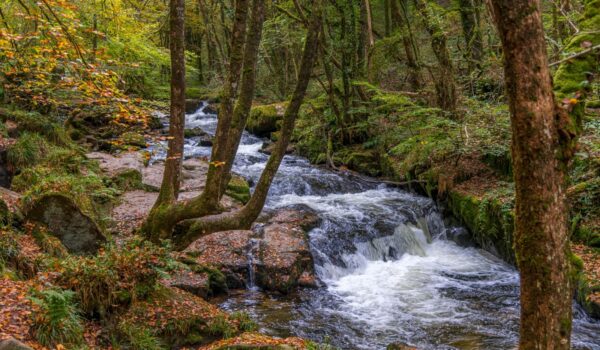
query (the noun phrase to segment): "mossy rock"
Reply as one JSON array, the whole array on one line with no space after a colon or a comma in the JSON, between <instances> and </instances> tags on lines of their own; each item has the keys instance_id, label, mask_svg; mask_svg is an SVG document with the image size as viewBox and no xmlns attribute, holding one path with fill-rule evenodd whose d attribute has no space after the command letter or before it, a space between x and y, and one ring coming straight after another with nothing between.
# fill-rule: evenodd
<instances>
[{"instance_id":1,"label":"mossy rock","mask_svg":"<svg viewBox=\"0 0 600 350\"><path fill-rule=\"evenodd\" d=\"M246 128L249 132L258 136L264 137L268 136L279 129L279 125L283 117L287 103L278 103L269 105L256 106L252 108L247 123Z\"/></svg>"},{"instance_id":2,"label":"mossy rock","mask_svg":"<svg viewBox=\"0 0 600 350\"><path fill-rule=\"evenodd\" d=\"M515 264L515 253L513 248L514 216L512 210L498 199L494 198L486 198L480 199L476 197L456 192L452 190L449 194L447 204L449 209L455 217L471 231L474 240L484 249L512 264Z\"/></svg>"},{"instance_id":3,"label":"mossy rock","mask_svg":"<svg viewBox=\"0 0 600 350\"><path fill-rule=\"evenodd\" d=\"M227 195L244 204L248 202L250 198L250 188L248 182L242 177L238 175L233 175L227 187L226 194Z\"/></svg>"},{"instance_id":4,"label":"mossy rock","mask_svg":"<svg viewBox=\"0 0 600 350\"><path fill-rule=\"evenodd\" d=\"M374 176L378 176L382 174L381 165L380 165L378 152L374 150L366 150L359 147L353 148L346 148L336 152L334 155L334 162L337 164L342 164L353 170L365 175Z\"/></svg>"},{"instance_id":5,"label":"mossy rock","mask_svg":"<svg viewBox=\"0 0 600 350\"><path fill-rule=\"evenodd\" d=\"M123 143L124 145L128 145L143 148L147 147L147 144L145 139L143 135L137 132L126 132L121 135L120 139Z\"/></svg>"},{"instance_id":6,"label":"mossy rock","mask_svg":"<svg viewBox=\"0 0 600 350\"><path fill-rule=\"evenodd\" d=\"M136 169L127 169L120 172L113 177L112 181L116 188L123 191L126 191L138 189L144 189L144 185L142 179L142 175L140 171Z\"/></svg>"},{"instance_id":7,"label":"mossy rock","mask_svg":"<svg viewBox=\"0 0 600 350\"><path fill-rule=\"evenodd\" d=\"M41 223L48 227L51 233L58 238L71 254L92 254L97 252L101 245L106 239L96 222L82 211L71 198L65 195L57 193L52 193L43 195L35 200L26 211L25 216L26 220Z\"/></svg>"}]
</instances>

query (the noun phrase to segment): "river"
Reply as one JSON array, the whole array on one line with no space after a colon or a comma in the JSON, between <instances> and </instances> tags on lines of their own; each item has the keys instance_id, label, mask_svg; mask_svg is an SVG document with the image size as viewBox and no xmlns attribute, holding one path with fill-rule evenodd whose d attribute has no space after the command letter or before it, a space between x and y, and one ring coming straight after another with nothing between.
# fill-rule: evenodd
<instances>
[{"instance_id":1,"label":"river","mask_svg":"<svg viewBox=\"0 0 600 350\"><path fill-rule=\"evenodd\" d=\"M308 232L320 288L302 290L287 296L265 293L254 288L234 293L219 304L222 308L230 311L241 310L248 312L264 333L276 336L297 336L329 344L340 349L384 349L389 343L402 342L423 349L510 349L516 346L518 339L519 305L519 277L516 269L490 254L473 246L455 243L452 238L465 233L463 228L446 225L434 202L429 199L351 174L333 172L311 165L305 158L286 155L269 193L266 209L301 205L311 207L321 218L320 226ZM233 171L246 177L251 184L255 183L266 163L268 156L260 152L264 140L244 133ZM600 322L592 320L574 302L573 348L600 350ZM195 113L186 115L186 128L198 127L211 134L215 132L218 116L206 112L204 103ZM195 138L186 139L185 157L210 156L210 148L200 146Z\"/></svg>"}]
</instances>

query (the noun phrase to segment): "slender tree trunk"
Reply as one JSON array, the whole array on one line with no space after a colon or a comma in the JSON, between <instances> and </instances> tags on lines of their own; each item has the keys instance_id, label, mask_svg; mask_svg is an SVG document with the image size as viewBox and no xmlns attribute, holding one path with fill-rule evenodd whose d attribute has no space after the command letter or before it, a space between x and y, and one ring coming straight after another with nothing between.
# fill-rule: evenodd
<instances>
[{"instance_id":1,"label":"slender tree trunk","mask_svg":"<svg viewBox=\"0 0 600 350\"><path fill-rule=\"evenodd\" d=\"M431 46L438 62L438 74L436 83L436 87L438 104L440 108L453 114L456 110L457 102L457 96L455 79L454 74L454 70L447 43L447 38L439 22L431 12L431 9L426 0L414 0L416 6L422 17L424 26L431 36Z\"/></svg>"},{"instance_id":2,"label":"slender tree trunk","mask_svg":"<svg viewBox=\"0 0 600 350\"><path fill-rule=\"evenodd\" d=\"M555 103L546 50L539 0L528 1L510 0L492 0L492 8L503 46L505 65L505 79L511 115L513 163L516 193L515 240L517 261L521 276L521 306L520 349L553 350L570 349L570 340L572 313L572 291L569 278L568 245L568 214L565 185L565 159L559 158L561 154L561 113Z\"/></svg>"},{"instance_id":3,"label":"slender tree trunk","mask_svg":"<svg viewBox=\"0 0 600 350\"><path fill-rule=\"evenodd\" d=\"M390 12L390 8L391 4L390 5L391 0L384 0L383 2L384 12L384 16L385 36L388 37L390 36L391 32Z\"/></svg>"},{"instance_id":4,"label":"slender tree trunk","mask_svg":"<svg viewBox=\"0 0 600 350\"><path fill-rule=\"evenodd\" d=\"M476 69L481 69L481 62L483 55L483 42L479 20L480 3L476 0L459 0L459 9L464 37L466 46L466 57L468 61L468 67L469 73L473 72Z\"/></svg>"},{"instance_id":5,"label":"slender tree trunk","mask_svg":"<svg viewBox=\"0 0 600 350\"><path fill-rule=\"evenodd\" d=\"M179 193L184 140L185 108L185 60L184 47L185 33L184 28L185 0L170 0L170 34L171 68L171 94L169 135L167 156L165 164L165 169L158 198L151 211L148 217L154 217L157 213L161 212L164 207L168 206L176 201ZM156 241L164 237L161 232L153 231L147 233L151 239Z\"/></svg>"},{"instance_id":6,"label":"slender tree trunk","mask_svg":"<svg viewBox=\"0 0 600 350\"><path fill-rule=\"evenodd\" d=\"M185 113L185 79L184 26L185 0L170 0L170 36L171 66L171 95L169 136L167 156L164 175L160 193L156 204L169 203L176 200L179 192L181 168L183 153Z\"/></svg>"},{"instance_id":7,"label":"slender tree trunk","mask_svg":"<svg viewBox=\"0 0 600 350\"><path fill-rule=\"evenodd\" d=\"M422 86L421 81L421 68L418 62L417 55L412 44L410 34L410 29L403 17L398 6L398 0L390 0L390 8L392 23L392 27L396 30L401 31L402 39L407 61L406 64L408 68L408 78L411 88L415 91L420 90Z\"/></svg>"},{"instance_id":8,"label":"slender tree trunk","mask_svg":"<svg viewBox=\"0 0 600 350\"><path fill-rule=\"evenodd\" d=\"M233 113L235 98L238 90L238 86L243 64L244 44L246 32L246 25L248 14L249 0L236 0L234 22L229 63L228 76L222 92L217 128L211 156L211 162L208 171L205 190L202 194L216 207L222 195L221 190L223 188L222 184L225 167L224 166L228 160L227 152L228 150L228 137L233 117Z\"/></svg>"}]
</instances>

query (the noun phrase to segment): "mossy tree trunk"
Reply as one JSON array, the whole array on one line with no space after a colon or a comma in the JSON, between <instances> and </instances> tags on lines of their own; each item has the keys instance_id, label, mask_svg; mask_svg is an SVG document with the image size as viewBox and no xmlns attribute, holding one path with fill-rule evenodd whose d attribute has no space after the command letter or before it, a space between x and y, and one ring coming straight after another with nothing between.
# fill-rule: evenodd
<instances>
[{"instance_id":1,"label":"mossy tree trunk","mask_svg":"<svg viewBox=\"0 0 600 350\"><path fill-rule=\"evenodd\" d=\"M158 199L155 206L172 203L177 200L179 191L183 153L185 114L185 50L184 45L185 35L184 28L185 0L170 0L170 37L169 42L171 54L171 94L169 135L167 156L164 175Z\"/></svg>"},{"instance_id":2,"label":"mossy tree trunk","mask_svg":"<svg viewBox=\"0 0 600 350\"><path fill-rule=\"evenodd\" d=\"M525 2L516 0L492 0L492 9L504 50L505 79L511 115L513 163L516 193L515 242L517 261L521 276L521 304L520 349L570 349L572 290L569 277L568 212L565 187L566 167L569 152L565 152L565 138L572 138L563 125L565 114L563 110L556 106L548 62L539 0Z\"/></svg>"},{"instance_id":3,"label":"mossy tree trunk","mask_svg":"<svg viewBox=\"0 0 600 350\"><path fill-rule=\"evenodd\" d=\"M456 110L457 104L457 97L456 84L454 74L454 69L447 43L447 37L441 26L438 19L432 10L427 0L414 0L415 5L421 16L424 25L431 38L431 46L438 63L438 70L436 80L437 105L442 109L453 114Z\"/></svg>"},{"instance_id":4,"label":"mossy tree trunk","mask_svg":"<svg viewBox=\"0 0 600 350\"><path fill-rule=\"evenodd\" d=\"M285 112L280 137L250 200L242 209L229 213L222 213L219 202L225 190L231 168L248 116L254 93L257 57L264 17L264 0L253 0L251 20L247 34L244 39L248 2L241 0L236 3L236 10L230 55L229 77L225 85L221 105L216 139L211 160L205 189L200 195L186 202L174 202L152 211L141 229L152 241L172 238L177 248L183 249L194 240L202 235L222 230L248 228L260 213L264 205L268 191L289 144L298 112L303 101L317 54L319 35L321 31L321 6L319 0L313 3L313 19L310 23L297 83L292 99ZM234 108L235 94L238 84L238 77L242 71L241 86L241 94ZM177 226L174 236L173 229Z\"/></svg>"},{"instance_id":5,"label":"mossy tree trunk","mask_svg":"<svg viewBox=\"0 0 600 350\"><path fill-rule=\"evenodd\" d=\"M483 58L483 41L481 33L480 16L481 4L480 0L458 0L462 27L466 47L465 50L465 56L469 73L471 73L476 70L481 70L481 62Z\"/></svg>"}]
</instances>

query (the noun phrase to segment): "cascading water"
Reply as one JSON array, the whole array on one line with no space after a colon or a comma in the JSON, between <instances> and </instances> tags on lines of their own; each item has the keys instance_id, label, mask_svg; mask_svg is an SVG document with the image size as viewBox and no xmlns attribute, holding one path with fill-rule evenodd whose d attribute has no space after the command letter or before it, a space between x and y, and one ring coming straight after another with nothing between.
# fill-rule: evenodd
<instances>
[{"instance_id":1,"label":"cascading water","mask_svg":"<svg viewBox=\"0 0 600 350\"><path fill-rule=\"evenodd\" d=\"M490 254L473 247L462 247L445 237L461 232L461 228L446 227L431 200L369 181L355 175L330 172L311 165L306 159L286 155L271 189L266 207L277 208L300 205L309 207L320 215L321 224L309 233L311 250L322 287L312 290L302 290L290 296L271 295L254 291L231 296L220 305L226 309L247 311L257 322L263 332L279 336L296 335L345 349L383 349L392 342L410 343L422 349L514 349L518 339L519 279L516 270ZM235 171L256 182L269 157L259 152L264 140L245 133L234 166ZM572 345L577 349L600 349L600 324L590 319L574 304L575 315ZM197 112L186 116L186 128L199 127L212 134L216 131L217 115L204 113L204 104ZM210 148L198 146L198 139L186 139L185 156L210 156ZM156 157L164 157L164 151L156 145ZM248 256L254 258L253 247L249 247Z\"/></svg>"}]
</instances>

